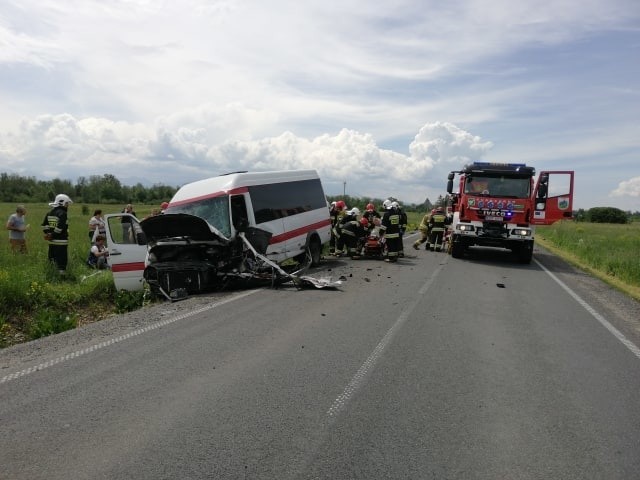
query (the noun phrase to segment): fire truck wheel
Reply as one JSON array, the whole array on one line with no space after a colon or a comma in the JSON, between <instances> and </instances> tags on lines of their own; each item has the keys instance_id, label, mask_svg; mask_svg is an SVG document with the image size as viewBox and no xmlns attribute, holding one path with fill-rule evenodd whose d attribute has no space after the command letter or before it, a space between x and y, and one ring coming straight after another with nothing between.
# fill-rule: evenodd
<instances>
[{"instance_id":1,"label":"fire truck wheel","mask_svg":"<svg viewBox=\"0 0 640 480\"><path fill-rule=\"evenodd\" d=\"M451 249L451 254L453 258L462 258L464 254L465 246L458 242L453 241Z\"/></svg>"},{"instance_id":2,"label":"fire truck wheel","mask_svg":"<svg viewBox=\"0 0 640 480\"><path fill-rule=\"evenodd\" d=\"M528 264L532 262L533 249L530 245L524 244L516 251L519 263Z\"/></svg>"}]
</instances>

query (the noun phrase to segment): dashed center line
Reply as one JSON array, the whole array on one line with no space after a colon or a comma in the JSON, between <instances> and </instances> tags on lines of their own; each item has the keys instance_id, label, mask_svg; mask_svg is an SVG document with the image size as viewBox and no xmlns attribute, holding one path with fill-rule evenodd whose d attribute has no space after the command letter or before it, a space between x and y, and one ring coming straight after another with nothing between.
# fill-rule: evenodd
<instances>
[{"instance_id":1,"label":"dashed center line","mask_svg":"<svg viewBox=\"0 0 640 480\"><path fill-rule=\"evenodd\" d=\"M393 325L387 332L347 385L344 390L334 401L326 413L326 418L331 419L339 414L346 406L355 393L363 384L367 375L373 368L380 357L397 332L403 325L415 309L419 302L427 292L446 263L446 259L445 262L440 264L433 272L427 281L422 285L414 299L401 313Z\"/></svg>"}]
</instances>

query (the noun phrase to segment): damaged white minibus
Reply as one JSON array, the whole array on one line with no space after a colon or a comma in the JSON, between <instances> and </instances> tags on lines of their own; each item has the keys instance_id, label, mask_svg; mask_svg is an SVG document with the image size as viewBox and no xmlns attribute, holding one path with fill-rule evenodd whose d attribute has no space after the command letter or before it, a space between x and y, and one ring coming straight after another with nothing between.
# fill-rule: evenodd
<instances>
[{"instance_id":1,"label":"damaged white minibus","mask_svg":"<svg viewBox=\"0 0 640 480\"><path fill-rule=\"evenodd\" d=\"M197 293L216 289L237 278L258 278L266 272L274 270L268 263L279 264L292 259L300 265L317 265L321 258L322 247L330 238L330 221L326 198L319 176L315 170L294 171L238 172L217 176L185 185L178 190L163 213L140 221L127 214L111 214L106 216L107 238L114 281L117 289L136 290L143 288L143 278L156 291L168 296L175 290ZM121 229L123 216L131 217L132 229ZM131 231L131 235L126 238L123 232Z\"/></svg>"}]
</instances>

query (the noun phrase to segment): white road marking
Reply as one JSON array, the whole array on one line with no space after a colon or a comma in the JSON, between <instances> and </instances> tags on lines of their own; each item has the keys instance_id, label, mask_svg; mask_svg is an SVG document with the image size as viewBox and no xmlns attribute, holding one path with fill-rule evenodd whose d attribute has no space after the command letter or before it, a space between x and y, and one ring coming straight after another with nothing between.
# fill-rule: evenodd
<instances>
[{"instance_id":1,"label":"white road marking","mask_svg":"<svg viewBox=\"0 0 640 480\"><path fill-rule=\"evenodd\" d=\"M147 326L118 337L114 338L68 354L5 376L0 379L0 384L19 378L37 371L40 371L55 365L66 361L101 349L128 339L176 322L218 307L225 304L248 296L260 291L260 289L243 292L225 299L185 313L174 317L153 323Z\"/></svg>"},{"instance_id":2,"label":"white road marking","mask_svg":"<svg viewBox=\"0 0 640 480\"><path fill-rule=\"evenodd\" d=\"M326 416L331 419L340 413L346 406L355 393L363 384L367 375L372 369L392 339L414 310L419 302L433 283L448 260L448 255L443 263L442 263L435 269L430 277L422 286L417 293L413 301L406 306L390 329L387 332L347 385L343 391L334 401L328 410Z\"/></svg>"},{"instance_id":3,"label":"white road marking","mask_svg":"<svg viewBox=\"0 0 640 480\"><path fill-rule=\"evenodd\" d=\"M535 263L553 279L557 283L601 324L637 357L640 358L640 348L624 336L624 334L617 329L576 293L538 261L539 260L534 259Z\"/></svg>"}]
</instances>

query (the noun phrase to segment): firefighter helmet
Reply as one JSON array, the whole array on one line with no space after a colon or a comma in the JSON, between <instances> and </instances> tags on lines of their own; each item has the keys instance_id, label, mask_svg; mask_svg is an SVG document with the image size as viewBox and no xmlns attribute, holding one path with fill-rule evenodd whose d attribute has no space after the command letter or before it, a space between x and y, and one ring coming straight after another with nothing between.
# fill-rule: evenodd
<instances>
[{"instance_id":1,"label":"firefighter helmet","mask_svg":"<svg viewBox=\"0 0 640 480\"><path fill-rule=\"evenodd\" d=\"M336 208L341 211L346 209L347 208L345 202L341 200L340 200L336 202Z\"/></svg>"},{"instance_id":2,"label":"firefighter helmet","mask_svg":"<svg viewBox=\"0 0 640 480\"><path fill-rule=\"evenodd\" d=\"M391 204L391 207L395 209L401 208L400 207L400 206L398 202L397 201L393 201Z\"/></svg>"},{"instance_id":3,"label":"firefighter helmet","mask_svg":"<svg viewBox=\"0 0 640 480\"><path fill-rule=\"evenodd\" d=\"M73 202L70 198L70 197L65 194L58 194L55 198L53 202L49 203L49 206L53 207L58 206L67 206Z\"/></svg>"},{"instance_id":4,"label":"firefighter helmet","mask_svg":"<svg viewBox=\"0 0 640 480\"><path fill-rule=\"evenodd\" d=\"M391 209L392 207L392 201L388 199L387 199L383 202L383 206L385 210Z\"/></svg>"},{"instance_id":5,"label":"firefighter helmet","mask_svg":"<svg viewBox=\"0 0 640 480\"><path fill-rule=\"evenodd\" d=\"M360 211L357 207L353 207L350 211L346 212L350 215L358 216L360 215Z\"/></svg>"},{"instance_id":6,"label":"firefighter helmet","mask_svg":"<svg viewBox=\"0 0 640 480\"><path fill-rule=\"evenodd\" d=\"M375 210L375 206L371 203L368 203L366 206L366 211L373 211Z\"/></svg>"},{"instance_id":7,"label":"firefighter helmet","mask_svg":"<svg viewBox=\"0 0 640 480\"><path fill-rule=\"evenodd\" d=\"M369 223L369 222L366 217L362 217L360 220L360 224L364 227L368 227Z\"/></svg>"}]
</instances>

